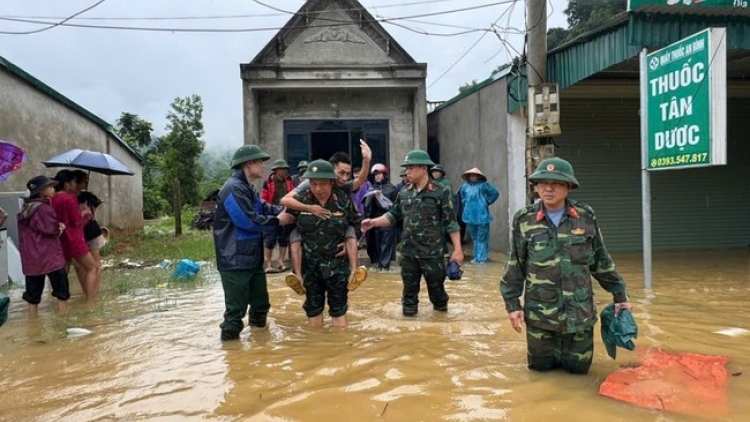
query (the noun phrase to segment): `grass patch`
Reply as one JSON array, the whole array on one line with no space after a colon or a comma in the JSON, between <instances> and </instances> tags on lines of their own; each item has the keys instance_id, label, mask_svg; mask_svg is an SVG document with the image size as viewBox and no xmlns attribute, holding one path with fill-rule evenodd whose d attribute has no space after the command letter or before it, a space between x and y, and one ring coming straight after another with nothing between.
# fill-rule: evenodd
<instances>
[{"instance_id":1,"label":"grass patch","mask_svg":"<svg viewBox=\"0 0 750 422\"><path fill-rule=\"evenodd\" d=\"M172 278L172 274L177 261L181 259L215 262L215 254L212 230L195 230L189 227L194 214L186 211L183 215L183 228L182 235L178 237L174 235L174 217L168 217L148 221L142 231L134 232L117 231L111 234L109 241L101 252L102 262L112 261L113 267L105 269L102 274L103 286L108 286L111 293L117 295L123 295L138 289L192 288L204 284L203 267L196 278L188 280ZM173 263L168 269L156 268L147 268L161 264L166 259ZM124 261L140 265L134 268L128 268Z\"/></svg>"},{"instance_id":2,"label":"grass patch","mask_svg":"<svg viewBox=\"0 0 750 422\"><path fill-rule=\"evenodd\" d=\"M176 237L174 233L174 217L167 217L148 221L142 231L130 233L121 231L112 234L110 240L101 253L103 259L111 259L117 262L127 259L131 261L143 261L144 266L156 265L164 260L190 259L196 261L209 261L215 259L212 230L194 230L189 226L194 216L194 212L184 212L182 219L182 236Z\"/></svg>"}]
</instances>

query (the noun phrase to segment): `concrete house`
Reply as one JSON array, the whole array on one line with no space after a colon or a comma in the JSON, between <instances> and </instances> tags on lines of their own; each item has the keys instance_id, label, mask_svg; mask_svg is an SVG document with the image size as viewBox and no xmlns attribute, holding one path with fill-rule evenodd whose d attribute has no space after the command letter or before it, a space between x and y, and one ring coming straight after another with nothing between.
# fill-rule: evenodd
<instances>
[{"instance_id":1,"label":"concrete house","mask_svg":"<svg viewBox=\"0 0 750 422\"><path fill-rule=\"evenodd\" d=\"M8 192L26 192L25 184L31 177L42 174L52 177L59 169L45 167L41 162L52 156L76 148L108 153L120 160L135 172L135 176L108 176L91 172L89 189L106 202L97 217L103 226L120 229L138 229L143 227L142 208L142 166L140 157L121 139L114 132L111 125L6 59L0 57L0 134L0 138L25 148L29 159L21 169L12 173L6 181L0 183L0 191L4 201L19 197ZM9 223L9 234L14 238L14 220Z\"/></svg>"},{"instance_id":2,"label":"concrete house","mask_svg":"<svg viewBox=\"0 0 750 422\"><path fill-rule=\"evenodd\" d=\"M645 47L654 51L709 27L726 27L727 61L727 165L651 172L652 232L653 250L678 250L746 248L750 241L750 225L744 217L750 214L750 144L745 139L750 128L750 85L747 80L750 70L750 9L730 7L647 5L617 16L607 26L586 34L548 53L547 80L560 83L562 136L556 138L556 155L571 161L582 188L572 192L571 197L589 204L596 210L609 250L638 251L642 248L639 52ZM493 249L508 251L507 227L514 211L524 205L524 156L526 79L524 69L515 69L482 82L475 89L445 103L428 116L430 135L440 143L441 159L453 178L470 166L478 165L502 191L502 198L495 207L495 220L491 235Z\"/></svg>"},{"instance_id":3,"label":"concrete house","mask_svg":"<svg viewBox=\"0 0 750 422\"><path fill-rule=\"evenodd\" d=\"M259 144L275 158L285 158L294 169L300 160L327 159L336 151L350 152L356 167L361 161L358 139L365 139L373 150L373 162L381 162L390 167L398 166L408 151L417 148L427 149L425 64L416 62L385 30L357 0L308 0L280 31L257 55L251 62L240 65L243 84L244 142Z\"/></svg>"}]
</instances>

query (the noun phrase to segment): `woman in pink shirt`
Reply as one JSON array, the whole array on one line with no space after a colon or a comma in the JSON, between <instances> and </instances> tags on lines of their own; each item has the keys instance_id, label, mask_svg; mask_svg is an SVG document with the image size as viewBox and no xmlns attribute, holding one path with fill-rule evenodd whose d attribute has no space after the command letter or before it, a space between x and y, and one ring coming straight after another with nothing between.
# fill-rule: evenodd
<instances>
[{"instance_id":1,"label":"woman in pink shirt","mask_svg":"<svg viewBox=\"0 0 750 422\"><path fill-rule=\"evenodd\" d=\"M83 293L87 301L93 301L96 297L97 288L96 283L96 276L98 267L89 250L84 239L83 224L83 217L79 207L76 195L77 184L70 170L60 170L55 177L58 182L55 194L52 198L52 205L57 215L59 222L65 224L66 229L60 238L67 268L74 259L83 269L82 278L79 279Z\"/></svg>"}]
</instances>

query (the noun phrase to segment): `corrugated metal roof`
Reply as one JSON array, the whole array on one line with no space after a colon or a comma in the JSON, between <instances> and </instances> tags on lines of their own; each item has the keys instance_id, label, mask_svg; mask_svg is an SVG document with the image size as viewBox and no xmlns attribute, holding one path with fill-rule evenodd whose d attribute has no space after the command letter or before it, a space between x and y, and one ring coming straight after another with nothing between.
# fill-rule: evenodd
<instances>
[{"instance_id":1,"label":"corrugated metal roof","mask_svg":"<svg viewBox=\"0 0 750 422\"><path fill-rule=\"evenodd\" d=\"M43 82L6 59L0 56L0 67L4 68L10 73L20 78L34 87L66 106L72 109L104 130L109 133L123 145L125 149L129 152L142 163L143 161L142 157L114 132L112 125L81 106Z\"/></svg>"},{"instance_id":2,"label":"corrugated metal roof","mask_svg":"<svg viewBox=\"0 0 750 422\"><path fill-rule=\"evenodd\" d=\"M657 14L633 13L629 21L629 27L628 40L631 45L659 48L663 47L709 27L725 27L727 31L727 50L750 50L750 14L736 15L731 16L711 14L698 14L681 15L677 19L675 15Z\"/></svg>"},{"instance_id":3,"label":"corrugated metal roof","mask_svg":"<svg viewBox=\"0 0 750 422\"><path fill-rule=\"evenodd\" d=\"M562 90L603 70L636 56L644 46L654 49L663 47L711 26L725 27L727 31L727 49L732 50L750 50L750 9L733 9L734 14L720 13L710 8L690 8L689 12L678 8L657 6L644 6L637 11L616 16L608 25L585 34L548 53L547 70L548 80L557 82ZM511 113L521 108L525 101L527 87L525 76L513 75L509 80L508 112ZM679 13L673 12L680 9Z\"/></svg>"},{"instance_id":4,"label":"corrugated metal roof","mask_svg":"<svg viewBox=\"0 0 750 422\"><path fill-rule=\"evenodd\" d=\"M729 16L750 16L750 8L723 6L704 6L666 5L643 5L634 10L635 13L660 14L675 16L720 16L724 17Z\"/></svg>"}]
</instances>

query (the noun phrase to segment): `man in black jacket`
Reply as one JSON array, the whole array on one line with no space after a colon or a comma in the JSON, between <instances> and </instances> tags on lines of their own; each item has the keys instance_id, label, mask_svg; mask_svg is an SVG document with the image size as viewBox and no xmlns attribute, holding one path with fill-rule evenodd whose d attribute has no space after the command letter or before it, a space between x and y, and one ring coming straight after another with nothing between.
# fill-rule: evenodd
<instances>
[{"instance_id":1,"label":"man in black jacket","mask_svg":"<svg viewBox=\"0 0 750 422\"><path fill-rule=\"evenodd\" d=\"M221 324L221 341L236 340L244 327L242 319L250 306L249 325L260 328L265 327L267 314L270 308L266 276L263 266L263 233L280 225L286 225L293 222L293 217L283 211L284 207L271 205L262 200L253 187L252 182L263 177L265 162L271 157L255 145L244 145L235 152L231 163L234 173L225 183L218 195L218 201L214 221L214 239L218 269L222 282L225 298L224 320Z\"/></svg>"}]
</instances>

